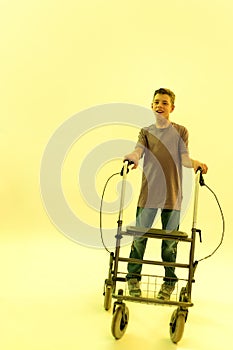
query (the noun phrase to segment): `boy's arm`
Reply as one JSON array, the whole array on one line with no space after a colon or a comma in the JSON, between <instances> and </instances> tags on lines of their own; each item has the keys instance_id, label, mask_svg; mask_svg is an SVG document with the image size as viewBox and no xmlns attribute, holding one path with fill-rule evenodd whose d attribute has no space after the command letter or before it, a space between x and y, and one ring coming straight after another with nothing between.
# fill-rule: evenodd
<instances>
[{"instance_id":1,"label":"boy's arm","mask_svg":"<svg viewBox=\"0 0 233 350\"><path fill-rule=\"evenodd\" d=\"M202 169L203 174L206 174L208 170L208 168L206 164L201 162L197 160L194 160L189 157L188 153L184 153L181 155L182 159L182 164L184 167L193 168L195 172L196 172L199 167Z\"/></svg>"},{"instance_id":2,"label":"boy's arm","mask_svg":"<svg viewBox=\"0 0 233 350\"><path fill-rule=\"evenodd\" d=\"M138 165L140 158L141 158L144 151L142 147L136 147L134 151L132 153L125 155L124 160L128 160L133 162L134 163L134 167L133 165L132 169L136 169Z\"/></svg>"}]
</instances>

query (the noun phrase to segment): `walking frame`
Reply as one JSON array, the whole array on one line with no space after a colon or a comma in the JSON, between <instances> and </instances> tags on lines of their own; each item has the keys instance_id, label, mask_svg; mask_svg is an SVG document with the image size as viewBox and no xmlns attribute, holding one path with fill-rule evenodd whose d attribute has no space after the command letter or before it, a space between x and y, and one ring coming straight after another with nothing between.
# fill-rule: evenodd
<instances>
[{"instance_id":1,"label":"walking frame","mask_svg":"<svg viewBox=\"0 0 233 350\"><path fill-rule=\"evenodd\" d=\"M111 328L111 332L115 339L120 339L125 333L129 320L129 310L125 302L135 302L151 304L167 305L176 307L171 316L169 327L170 338L173 343L179 342L182 338L185 324L187 320L189 307L193 307L192 298L192 287L194 280L194 275L198 262L194 260L196 237L198 233L201 242L201 230L197 228L197 212L198 206L199 186L204 184L201 168L196 172L195 177L194 202L193 209L193 220L190 238L187 233L180 231L169 231L152 228L151 229L133 226L129 226L123 231L123 213L127 173L129 172L129 168L130 162L125 161L121 172L122 178L122 182L119 214L117 224L117 228L115 252L110 252L110 256L108 276L104 283L104 306L105 310L111 309L112 299L116 299L113 306L113 314ZM143 237L164 240L171 240L190 244L188 263L184 263L133 259L120 256L121 239L125 236L139 237L143 235ZM127 288L127 284L126 273L119 272L119 263L130 263L128 262L146 265L151 265L166 266L185 269L188 273L186 278L178 279L177 285L176 299L166 300L157 299L154 290L159 285L158 281L163 279L165 276L149 275L141 275L142 281L146 287L141 297L131 296ZM183 286L179 290L179 280ZM151 285L153 285L153 291L151 291Z\"/></svg>"}]
</instances>

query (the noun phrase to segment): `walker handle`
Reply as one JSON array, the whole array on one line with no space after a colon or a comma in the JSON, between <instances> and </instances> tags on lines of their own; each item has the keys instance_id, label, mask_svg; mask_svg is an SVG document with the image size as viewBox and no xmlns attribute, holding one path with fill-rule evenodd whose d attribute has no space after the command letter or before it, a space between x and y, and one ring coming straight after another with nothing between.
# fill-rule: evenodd
<instances>
[{"instance_id":1,"label":"walker handle","mask_svg":"<svg viewBox=\"0 0 233 350\"><path fill-rule=\"evenodd\" d=\"M196 174L199 170L200 172L200 176L199 183L201 186L205 186L205 184L202 172L202 168L200 167L199 166L196 172Z\"/></svg>"},{"instance_id":2,"label":"walker handle","mask_svg":"<svg viewBox=\"0 0 233 350\"><path fill-rule=\"evenodd\" d=\"M127 167L126 175L127 173L128 175L129 170L129 166L134 164L134 162L126 159L125 158L124 163L127 162L128 162ZM123 176L124 172L124 165L121 170L120 175Z\"/></svg>"}]
</instances>

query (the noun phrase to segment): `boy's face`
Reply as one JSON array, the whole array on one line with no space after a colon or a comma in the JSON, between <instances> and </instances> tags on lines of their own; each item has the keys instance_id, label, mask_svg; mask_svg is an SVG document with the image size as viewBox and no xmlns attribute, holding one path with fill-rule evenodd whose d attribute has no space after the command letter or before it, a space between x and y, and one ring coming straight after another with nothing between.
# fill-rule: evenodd
<instances>
[{"instance_id":1,"label":"boy's face","mask_svg":"<svg viewBox=\"0 0 233 350\"><path fill-rule=\"evenodd\" d=\"M173 111L175 107L171 102L171 98L169 95L165 94L156 94L154 97L152 104L152 109L156 117L162 117L168 120L169 118L169 114Z\"/></svg>"}]
</instances>

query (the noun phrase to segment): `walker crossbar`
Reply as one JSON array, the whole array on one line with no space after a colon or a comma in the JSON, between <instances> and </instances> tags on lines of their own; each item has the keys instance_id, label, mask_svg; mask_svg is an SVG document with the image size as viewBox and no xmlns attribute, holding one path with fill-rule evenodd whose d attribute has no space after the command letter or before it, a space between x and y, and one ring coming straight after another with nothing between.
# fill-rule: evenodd
<instances>
[{"instance_id":1,"label":"walker crossbar","mask_svg":"<svg viewBox=\"0 0 233 350\"><path fill-rule=\"evenodd\" d=\"M194 306L192 302L185 302L169 300L161 300L153 298L137 297L130 296L124 295L121 296L113 294L113 297L119 299L117 300L122 300L142 303L147 304L155 304L173 306L177 306L186 308Z\"/></svg>"},{"instance_id":2,"label":"walker crossbar","mask_svg":"<svg viewBox=\"0 0 233 350\"><path fill-rule=\"evenodd\" d=\"M138 264L158 265L162 266L173 267L185 268L189 268L190 266L189 264L185 264L170 262L160 261L150 260L142 259L144 260L129 258L120 257L119 256L118 261L127 262Z\"/></svg>"}]
</instances>

